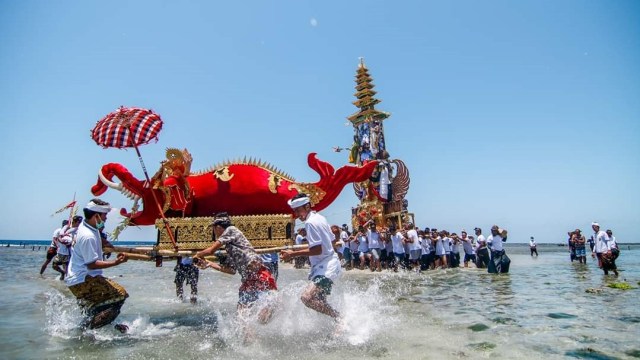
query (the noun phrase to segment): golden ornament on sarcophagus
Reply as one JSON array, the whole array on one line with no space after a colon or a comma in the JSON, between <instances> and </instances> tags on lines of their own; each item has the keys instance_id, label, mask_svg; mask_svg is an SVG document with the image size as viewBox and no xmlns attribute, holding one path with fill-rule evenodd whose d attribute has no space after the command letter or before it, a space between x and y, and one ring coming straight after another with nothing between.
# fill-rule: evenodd
<instances>
[{"instance_id":1,"label":"golden ornament on sarcophagus","mask_svg":"<svg viewBox=\"0 0 640 360\"><path fill-rule=\"evenodd\" d=\"M289 214L273 214L270 215L231 216L232 224L242 231L255 248L278 247L292 244L292 235L294 224L294 218ZM174 235L179 250L201 250L211 246L215 238L212 224L214 217L187 217L183 218L167 218L168 224ZM162 219L158 219L155 224L158 231L158 237L157 250L173 250L174 247L166 230Z\"/></svg>"}]
</instances>

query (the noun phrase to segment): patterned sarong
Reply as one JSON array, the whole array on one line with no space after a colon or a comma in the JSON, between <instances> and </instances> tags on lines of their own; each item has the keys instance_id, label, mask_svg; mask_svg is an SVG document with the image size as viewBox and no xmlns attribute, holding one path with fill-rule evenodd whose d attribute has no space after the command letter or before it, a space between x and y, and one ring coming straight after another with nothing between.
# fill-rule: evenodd
<instances>
[{"instance_id":1,"label":"patterned sarong","mask_svg":"<svg viewBox=\"0 0 640 360\"><path fill-rule=\"evenodd\" d=\"M503 249L502 251L491 251L491 259L488 265L488 273L508 273L510 265L510 260Z\"/></svg>"},{"instance_id":2,"label":"patterned sarong","mask_svg":"<svg viewBox=\"0 0 640 360\"><path fill-rule=\"evenodd\" d=\"M100 276L92 277L87 275L83 283L74 285L69 287L70 290L78 300L78 302L85 312L89 313L94 308L116 303L119 302L123 302L129 295L123 287L114 281Z\"/></svg>"}]
</instances>

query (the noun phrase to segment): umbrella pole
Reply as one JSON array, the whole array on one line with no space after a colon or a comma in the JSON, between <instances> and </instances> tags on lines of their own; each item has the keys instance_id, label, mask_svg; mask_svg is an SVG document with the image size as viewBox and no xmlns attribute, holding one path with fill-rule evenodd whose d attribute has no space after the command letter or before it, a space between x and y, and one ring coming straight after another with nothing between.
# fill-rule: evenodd
<instances>
[{"instance_id":1,"label":"umbrella pole","mask_svg":"<svg viewBox=\"0 0 640 360\"><path fill-rule=\"evenodd\" d=\"M175 250L178 251L178 247L173 233L163 212L156 195L153 189L153 185L148 175L146 167L144 163L140 152L137 145L134 145L137 154L145 176L147 183L149 184L154 201L162 218L163 223L173 245Z\"/></svg>"}]
</instances>

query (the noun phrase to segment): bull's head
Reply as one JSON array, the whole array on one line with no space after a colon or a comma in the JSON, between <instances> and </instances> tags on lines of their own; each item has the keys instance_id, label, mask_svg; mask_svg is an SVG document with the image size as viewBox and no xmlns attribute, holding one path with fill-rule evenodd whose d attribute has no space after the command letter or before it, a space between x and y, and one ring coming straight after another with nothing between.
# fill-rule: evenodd
<instances>
[{"instance_id":1,"label":"bull's head","mask_svg":"<svg viewBox=\"0 0 640 360\"><path fill-rule=\"evenodd\" d=\"M156 197L159 204L164 204L165 196L163 190L153 189L147 181L143 181L136 178L121 164L113 163L104 164L98 174L99 177L97 183L91 188L91 192L97 196L102 194L109 188L120 191L124 195L133 201L132 211L128 212L125 208L121 209L120 214L125 217L129 218L131 224L138 225L151 225L155 224L156 219L161 217L160 211L152 192L155 192ZM120 183L113 182L114 176L120 180ZM142 201L143 208L139 211L140 201Z\"/></svg>"}]
</instances>

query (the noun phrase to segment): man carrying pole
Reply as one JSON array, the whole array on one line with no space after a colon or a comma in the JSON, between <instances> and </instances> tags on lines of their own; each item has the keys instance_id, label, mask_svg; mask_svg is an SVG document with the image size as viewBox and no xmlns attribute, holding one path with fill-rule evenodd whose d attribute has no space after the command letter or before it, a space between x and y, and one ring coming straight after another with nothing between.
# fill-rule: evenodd
<instances>
[{"instance_id":1,"label":"man carrying pole","mask_svg":"<svg viewBox=\"0 0 640 360\"><path fill-rule=\"evenodd\" d=\"M103 244L100 232L103 231L108 212L112 209L108 203L98 199L92 199L83 210L85 219L79 227L76 233L76 238L71 249L71 255L66 282L70 290L77 299L83 312L87 316L81 325L83 328L96 329L109 324L118 316L128 294L124 288L114 281L102 276L102 269L113 267L125 262L129 259L126 254L120 253L114 261L103 260ZM123 324L116 324L116 329L124 333L129 328Z\"/></svg>"},{"instance_id":2,"label":"man carrying pole","mask_svg":"<svg viewBox=\"0 0 640 360\"><path fill-rule=\"evenodd\" d=\"M330 295L333 283L341 274L341 267L339 259L332 246L333 235L330 226L324 217L311 209L310 198L305 194L298 194L288 201L289 206L293 209L295 216L300 220L304 222L309 245L308 249L296 250L282 250L281 255L283 261L300 256L309 256L311 267L309 278L312 282L303 292L301 299L305 306L340 321L340 315L327 301L326 295Z\"/></svg>"}]
</instances>

